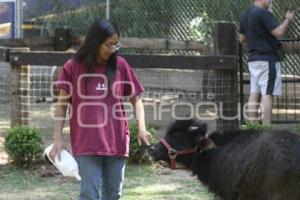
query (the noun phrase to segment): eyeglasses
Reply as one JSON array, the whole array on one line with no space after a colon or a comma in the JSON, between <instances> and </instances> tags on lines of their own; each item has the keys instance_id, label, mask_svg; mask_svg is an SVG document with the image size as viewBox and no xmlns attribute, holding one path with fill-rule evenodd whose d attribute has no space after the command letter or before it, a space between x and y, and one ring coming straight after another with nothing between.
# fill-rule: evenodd
<instances>
[{"instance_id":1,"label":"eyeglasses","mask_svg":"<svg viewBox=\"0 0 300 200\"><path fill-rule=\"evenodd\" d=\"M109 44L105 44L106 47L110 50L116 50L116 51L120 49L121 48L121 44L119 43L115 45Z\"/></svg>"}]
</instances>

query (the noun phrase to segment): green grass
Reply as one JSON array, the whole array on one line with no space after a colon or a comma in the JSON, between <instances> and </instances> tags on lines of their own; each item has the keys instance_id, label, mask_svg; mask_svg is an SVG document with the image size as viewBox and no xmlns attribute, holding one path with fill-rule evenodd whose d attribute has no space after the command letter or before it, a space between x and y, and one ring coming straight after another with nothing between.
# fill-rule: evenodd
<instances>
[{"instance_id":1,"label":"green grass","mask_svg":"<svg viewBox=\"0 0 300 200\"><path fill-rule=\"evenodd\" d=\"M258 130L263 129L267 130L270 129L274 129L275 127L275 125L273 124L264 125L259 123L260 122L250 123L248 122L244 124L244 126L243 124L241 128L244 129L253 129Z\"/></svg>"},{"instance_id":2,"label":"green grass","mask_svg":"<svg viewBox=\"0 0 300 200\"><path fill-rule=\"evenodd\" d=\"M3 200L38 200L38 199L43 200L69 200L74 199L77 195L78 187L76 182L72 179L67 179L59 177L51 177L43 178L36 175L32 172L24 170L19 168L13 167L5 167L1 170L0 187L0 199ZM63 181L61 180L66 179Z\"/></svg>"},{"instance_id":3,"label":"green grass","mask_svg":"<svg viewBox=\"0 0 300 200\"><path fill-rule=\"evenodd\" d=\"M123 190L122 200L152 200L156 199L163 200L173 199L180 200L211 200L214 198L207 191L198 181L195 177L191 177L189 172L178 170L173 171L162 167L155 167L151 165L127 165L125 183ZM58 176L45 178L41 177L34 171L25 170L11 166L0 166L0 200L73 200L77 198L79 190L79 183L73 178Z\"/></svg>"},{"instance_id":4,"label":"green grass","mask_svg":"<svg viewBox=\"0 0 300 200\"><path fill-rule=\"evenodd\" d=\"M125 200L146 199L144 200L165 199L192 200L197 199L208 200L212 199L212 196L208 195L206 188L203 188L196 178L190 176L190 173L180 170L173 171L159 167L143 166L129 166L126 175L127 179L124 188L124 194L123 199Z\"/></svg>"}]
</instances>

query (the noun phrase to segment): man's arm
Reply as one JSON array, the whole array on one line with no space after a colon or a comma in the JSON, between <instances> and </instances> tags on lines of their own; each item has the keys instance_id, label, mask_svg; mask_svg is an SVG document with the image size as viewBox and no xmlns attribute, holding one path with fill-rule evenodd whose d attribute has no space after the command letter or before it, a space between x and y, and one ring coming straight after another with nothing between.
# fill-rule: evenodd
<instances>
[{"instance_id":1,"label":"man's arm","mask_svg":"<svg viewBox=\"0 0 300 200\"><path fill-rule=\"evenodd\" d=\"M242 44L246 42L246 38L245 35L240 33L239 36L239 42Z\"/></svg>"},{"instance_id":2,"label":"man's arm","mask_svg":"<svg viewBox=\"0 0 300 200\"><path fill-rule=\"evenodd\" d=\"M292 12L288 11L285 16L285 20L276 28L271 32L273 36L276 36L274 37L279 38L283 36L286 31L288 27L289 23L293 21L295 16L294 11Z\"/></svg>"}]
</instances>

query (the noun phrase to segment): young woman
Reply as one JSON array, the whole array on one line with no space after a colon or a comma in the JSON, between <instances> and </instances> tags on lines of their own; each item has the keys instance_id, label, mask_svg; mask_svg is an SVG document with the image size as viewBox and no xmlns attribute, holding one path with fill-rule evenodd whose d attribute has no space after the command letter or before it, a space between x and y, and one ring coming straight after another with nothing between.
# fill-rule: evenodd
<instances>
[{"instance_id":1,"label":"young woman","mask_svg":"<svg viewBox=\"0 0 300 200\"><path fill-rule=\"evenodd\" d=\"M70 106L70 131L72 151L78 163L81 177L80 191L79 200L100 200L115 200L120 199L124 177L125 161L129 154L129 132L123 105L124 98L128 98L133 106L138 126L138 141L140 145L142 141L149 146L151 139L151 134L145 129L144 110L140 95L144 89L129 65L124 58L117 56L117 51L119 47L119 31L116 25L107 20L101 20L93 23L89 29L82 46L76 53L73 58L66 62L61 73L57 86L60 90L59 98L55 113L56 117L54 131L54 144L50 154L51 160L63 150L62 132L65 116L68 105Z\"/></svg>"}]
</instances>

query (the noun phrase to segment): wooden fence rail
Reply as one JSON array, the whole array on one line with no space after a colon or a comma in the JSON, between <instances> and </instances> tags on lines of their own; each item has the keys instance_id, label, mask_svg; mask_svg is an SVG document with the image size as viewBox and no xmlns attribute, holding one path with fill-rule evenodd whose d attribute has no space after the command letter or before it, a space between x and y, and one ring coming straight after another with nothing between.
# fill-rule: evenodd
<instances>
[{"instance_id":1,"label":"wooden fence rail","mask_svg":"<svg viewBox=\"0 0 300 200\"><path fill-rule=\"evenodd\" d=\"M213 41L200 42L198 41L182 41L169 39L159 38L121 38L120 41L122 48L127 49L137 49L160 50L174 50L195 51L201 54L205 55L209 55L213 54L215 48L213 42ZM0 46L15 48L18 47L28 47L33 50L53 50L54 42L54 37L37 37L33 38L13 39L0 39ZM293 42L283 43L283 47L286 53L300 53L300 41ZM83 36L72 36L71 41L71 46L76 46L80 45L84 38ZM243 47L243 52L247 52L247 47L245 44Z\"/></svg>"},{"instance_id":2,"label":"wooden fence rail","mask_svg":"<svg viewBox=\"0 0 300 200\"><path fill-rule=\"evenodd\" d=\"M236 68L232 64L238 61L236 56L225 55L215 56L187 56L165 55L145 55L125 54L120 55L125 58L132 67L137 68L160 68L183 69L213 70L235 70ZM69 59L73 56L73 53L50 52L30 51L26 52L14 49L10 49L8 58L10 63L16 65L30 65L53 66L61 66ZM7 59L7 56L3 56ZM0 57L0 60L4 57Z\"/></svg>"},{"instance_id":3,"label":"wooden fence rail","mask_svg":"<svg viewBox=\"0 0 300 200\"><path fill-rule=\"evenodd\" d=\"M129 49L127 48L135 49L139 49L162 50L175 50L196 51L206 55L211 53L213 49L213 45L211 41L204 42L192 41L181 41L169 39L157 38L121 38L120 41L122 48ZM11 47L29 47L34 50L53 50L55 42L55 37L37 37L33 38L13 39L0 39L0 46ZM72 36L70 43L70 46L77 46L81 44L84 38L83 36Z\"/></svg>"}]
</instances>

